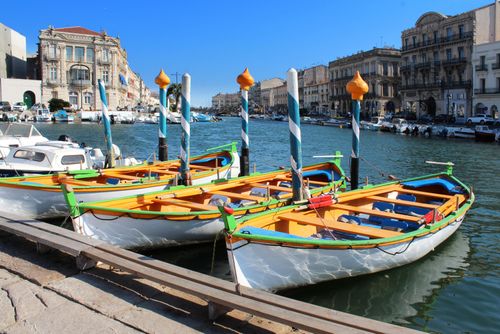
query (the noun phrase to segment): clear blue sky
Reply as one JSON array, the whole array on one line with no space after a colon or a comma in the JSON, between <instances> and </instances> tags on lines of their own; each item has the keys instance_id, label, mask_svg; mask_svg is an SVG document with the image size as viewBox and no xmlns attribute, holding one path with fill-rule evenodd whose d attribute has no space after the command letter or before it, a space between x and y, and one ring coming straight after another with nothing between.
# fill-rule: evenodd
<instances>
[{"instance_id":1,"label":"clear blue sky","mask_svg":"<svg viewBox=\"0 0 500 334\"><path fill-rule=\"evenodd\" d=\"M402 30L413 26L420 15L428 11L436 11L452 15L473 9L493 2L493 0L401 0L397 1L375 0L342 1L330 0L285 0L219 1L215 0L171 1L93 1L44 1L3 1L0 21L26 36L28 52L35 52L39 30L52 25L56 27L81 26L97 31L106 30L109 35L120 37L122 45L128 52L129 63L132 69L140 74L151 89L158 89L153 80L162 67L168 74L189 72L192 77L192 105L210 105L212 96L219 92L234 92L239 90L234 78L247 66L256 80L284 76L289 67L302 68L323 64L342 56L384 45L401 47L400 35Z\"/></svg>"}]
</instances>

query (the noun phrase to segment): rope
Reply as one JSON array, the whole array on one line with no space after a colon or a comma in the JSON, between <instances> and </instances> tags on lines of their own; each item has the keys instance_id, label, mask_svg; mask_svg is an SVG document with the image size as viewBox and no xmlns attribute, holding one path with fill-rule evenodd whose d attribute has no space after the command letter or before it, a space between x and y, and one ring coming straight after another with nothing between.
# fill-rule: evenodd
<instances>
[{"instance_id":1,"label":"rope","mask_svg":"<svg viewBox=\"0 0 500 334\"><path fill-rule=\"evenodd\" d=\"M368 164L373 168L383 177L387 177L390 179L395 177L390 174L385 172L379 167L372 163L363 157L361 155L360 158L361 159Z\"/></svg>"}]
</instances>

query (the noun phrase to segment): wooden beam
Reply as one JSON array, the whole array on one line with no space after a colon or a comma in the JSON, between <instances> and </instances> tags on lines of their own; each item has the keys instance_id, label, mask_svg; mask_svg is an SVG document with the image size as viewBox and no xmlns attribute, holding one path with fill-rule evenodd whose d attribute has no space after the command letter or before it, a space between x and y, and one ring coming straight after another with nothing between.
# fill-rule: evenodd
<instances>
[{"instance_id":1,"label":"wooden beam","mask_svg":"<svg viewBox=\"0 0 500 334\"><path fill-rule=\"evenodd\" d=\"M336 209L343 210L356 213L360 213L377 216L385 218L394 219L405 221L416 222L417 224L420 220L420 217L418 217L407 215L393 213L382 211L377 210L369 209L353 206L341 204L334 204L328 207L331 209Z\"/></svg>"},{"instance_id":2,"label":"wooden beam","mask_svg":"<svg viewBox=\"0 0 500 334\"><path fill-rule=\"evenodd\" d=\"M396 204L400 205L404 205L422 208L434 209L440 206L438 205L431 204L416 202L403 200L395 199L391 199L386 197L380 196L369 196L365 198L372 200Z\"/></svg>"},{"instance_id":3,"label":"wooden beam","mask_svg":"<svg viewBox=\"0 0 500 334\"><path fill-rule=\"evenodd\" d=\"M377 239L380 238L387 238L401 235L402 233L389 230L381 229L376 228L372 227L346 223L336 221L332 221L331 219L320 218L293 212L290 212L285 214L277 216L282 220L293 221L300 223L333 229L342 232L362 235Z\"/></svg>"},{"instance_id":4,"label":"wooden beam","mask_svg":"<svg viewBox=\"0 0 500 334\"><path fill-rule=\"evenodd\" d=\"M262 197L249 195L236 193L231 192L227 191L210 191L209 189L208 193L213 194L215 194L232 198L244 200L248 200L252 201L261 202L266 200L266 197Z\"/></svg>"},{"instance_id":5,"label":"wooden beam","mask_svg":"<svg viewBox=\"0 0 500 334\"><path fill-rule=\"evenodd\" d=\"M399 192L407 193L415 195L425 196L433 198L436 198L449 199L453 197L452 195L448 195L436 193L426 192L409 189L400 188L398 191Z\"/></svg>"},{"instance_id":6,"label":"wooden beam","mask_svg":"<svg viewBox=\"0 0 500 334\"><path fill-rule=\"evenodd\" d=\"M194 209L200 211L210 211L217 210L219 209L215 206L209 205L188 201L177 199L152 199L151 202L163 205L172 205Z\"/></svg>"}]
</instances>

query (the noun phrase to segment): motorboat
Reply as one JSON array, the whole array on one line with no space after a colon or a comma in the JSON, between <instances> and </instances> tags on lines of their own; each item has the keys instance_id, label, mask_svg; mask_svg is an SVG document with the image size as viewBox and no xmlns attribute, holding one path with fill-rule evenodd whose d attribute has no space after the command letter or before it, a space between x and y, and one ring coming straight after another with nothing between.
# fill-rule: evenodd
<instances>
[{"instance_id":1,"label":"motorboat","mask_svg":"<svg viewBox=\"0 0 500 334\"><path fill-rule=\"evenodd\" d=\"M49 110L44 108L37 108L35 112L35 121L43 123L44 122L51 122L52 120L52 116Z\"/></svg>"},{"instance_id":2,"label":"motorboat","mask_svg":"<svg viewBox=\"0 0 500 334\"><path fill-rule=\"evenodd\" d=\"M499 132L498 130L490 129L489 126L485 125L477 125L475 128L475 139L476 141L489 142L494 142L498 136Z\"/></svg>"},{"instance_id":3,"label":"motorboat","mask_svg":"<svg viewBox=\"0 0 500 334\"><path fill-rule=\"evenodd\" d=\"M23 146L35 145L35 144L49 141L46 137L42 136L35 126L31 124L15 123L7 123L3 124L0 124L0 159L7 157L11 149Z\"/></svg>"},{"instance_id":4,"label":"motorboat","mask_svg":"<svg viewBox=\"0 0 500 334\"><path fill-rule=\"evenodd\" d=\"M381 126L384 121L384 117L380 116L375 116L377 117L372 117L370 121L361 121L360 124L362 129L364 129L374 131L379 131Z\"/></svg>"},{"instance_id":5,"label":"motorboat","mask_svg":"<svg viewBox=\"0 0 500 334\"><path fill-rule=\"evenodd\" d=\"M69 114L66 110L61 109L61 110L56 111L52 116L54 122L57 123L73 123L74 121L74 115Z\"/></svg>"},{"instance_id":6,"label":"motorboat","mask_svg":"<svg viewBox=\"0 0 500 334\"><path fill-rule=\"evenodd\" d=\"M449 135L456 138L469 139L475 139L476 135L475 130L471 128L465 127L462 127L458 128L453 128L452 133Z\"/></svg>"}]
</instances>

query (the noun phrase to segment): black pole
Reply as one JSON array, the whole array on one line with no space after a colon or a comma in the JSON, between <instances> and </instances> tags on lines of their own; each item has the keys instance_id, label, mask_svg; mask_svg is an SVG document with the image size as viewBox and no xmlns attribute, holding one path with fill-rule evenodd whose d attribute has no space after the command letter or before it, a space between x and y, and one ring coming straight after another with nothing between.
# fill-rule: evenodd
<instances>
[{"instance_id":1,"label":"black pole","mask_svg":"<svg viewBox=\"0 0 500 334\"><path fill-rule=\"evenodd\" d=\"M243 148L241 149L240 166L240 176L246 176L250 175L249 155L249 148Z\"/></svg>"},{"instance_id":2,"label":"black pole","mask_svg":"<svg viewBox=\"0 0 500 334\"><path fill-rule=\"evenodd\" d=\"M166 138L161 138L160 136L159 141L159 160L162 161L167 161L168 159L168 146Z\"/></svg>"},{"instance_id":3,"label":"black pole","mask_svg":"<svg viewBox=\"0 0 500 334\"><path fill-rule=\"evenodd\" d=\"M353 190L358 189L359 183L359 158L357 158L351 157L351 190Z\"/></svg>"}]
</instances>

